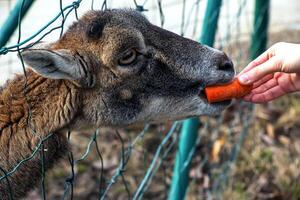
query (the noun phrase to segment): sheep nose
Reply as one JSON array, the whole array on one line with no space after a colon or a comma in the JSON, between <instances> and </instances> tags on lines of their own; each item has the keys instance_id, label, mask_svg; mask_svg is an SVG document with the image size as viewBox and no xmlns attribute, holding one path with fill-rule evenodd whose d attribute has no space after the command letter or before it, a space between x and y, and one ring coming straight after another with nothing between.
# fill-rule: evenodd
<instances>
[{"instance_id":1,"label":"sheep nose","mask_svg":"<svg viewBox=\"0 0 300 200\"><path fill-rule=\"evenodd\" d=\"M223 53L219 61L219 63L217 67L218 70L225 72L232 72L234 71L234 67L233 63L228 57L225 53Z\"/></svg>"},{"instance_id":2,"label":"sheep nose","mask_svg":"<svg viewBox=\"0 0 300 200\"><path fill-rule=\"evenodd\" d=\"M232 61L228 60L227 60L223 62L218 66L219 71L220 70L227 71L232 71L234 68Z\"/></svg>"}]
</instances>

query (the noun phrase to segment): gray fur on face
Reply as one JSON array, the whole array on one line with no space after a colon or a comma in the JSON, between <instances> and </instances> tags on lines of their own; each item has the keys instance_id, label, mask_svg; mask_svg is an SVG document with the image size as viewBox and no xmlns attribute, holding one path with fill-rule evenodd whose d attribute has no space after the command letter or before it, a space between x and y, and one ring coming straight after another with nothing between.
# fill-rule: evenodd
<instances>
[{"instance_id":1,"label":"gray fur on face","mask_svg":"<svg viewBox=\"0 0 300 200\"><path fill-rule=\"evenodd\" d=\"M198 94L207 85L224 83L230 81L234 75L234 71L231 61L223 52L216 50L153 25L141 14L132 10L109 10L105 11L90 11L78 21L74 23L59 41L51 45L51 52L60 51L67 49L69 53L67 61L74 60L79 67L85 66L83 71L88 71L86 79L90 79L93 73L93 83L91 88L82 90L82 100L81 115L74 119L74 124L84 124L79 122L93 126L113 125L120 126L143 122L161 122L169 120L177 120L189 117L203 115L216 115L228 106L229 102L224 102L213 104L208 104L204 97ZM125 66L120 64L120 60L124 55L132 50L136 52L138 56L131 64ZM60 66L60 71L66 71L70 74L72 69L66 65ZM92 82L89 80L83 81L82 79L75 83ZM48 78L49 74L40 73ZM62 66L69 69L62 70ZM37 61L42 59L33 58ZM36 55L41 55L42 51Z\"/></svg>"}]
</instances>

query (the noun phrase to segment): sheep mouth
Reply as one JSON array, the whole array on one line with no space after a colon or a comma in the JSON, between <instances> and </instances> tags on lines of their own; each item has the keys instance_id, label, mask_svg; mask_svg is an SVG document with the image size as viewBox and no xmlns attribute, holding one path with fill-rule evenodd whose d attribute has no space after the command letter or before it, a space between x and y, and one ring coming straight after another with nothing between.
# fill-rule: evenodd
<instances>
[{"instance_id":1,"label":"sheep mouth","mask_svg":"<svg viewBox=\"0 0 300 200\"><path fill-rule=\"evenodd\" d=\"M205 92L204 88L200 88L202 89L199 89L198 95L202 101L205 101L203 102L208 103L207 97Z\"/></svg>"},{"instance_id":2,"label":"sheep mouth","mask_svg":"<svg viewBox=\"0 0 300 200\"><path fill-rule=\"evenodd\" d=\"M225 106L231 104L232 100L230 99L231 100L226 100L218 102L214 102L212 103L208 102L207 95L206 97L205 87L199 87L198 92L198 96L204 103L209 104L214 106L214 105L218 106L216 105L223 105Z\"/></svg>"},{"instance_id":3,"label":"sheep mouth","mask_svg":"<svg viewBox=\"0 0 300 200\"><path fill-rule=\"evenodd\" d=\"M188 90L189 90L193 93L191 94L196 94L203 102L208 104L209 103L207 99L206 93L205 92L205 88L206 86L202 84L199 84L199 82L194 82L196 83L191 83L193 84L189 85Z\"/></svg>"},{"instance_id":4,"label":"sheep mouth","mask_svg":"<svg viewBox=\"0 0 300 200\"><path fill-rule=\"evenodd\" d=\"M203 102L212 106L220 106L224 107L229 106L232 102L231 98L230 100L226 100L218 102L214 102L212 103L208 102L206 94L204 89L200 89L198 95L198 96Z\"/></svg>"}]
</instances>

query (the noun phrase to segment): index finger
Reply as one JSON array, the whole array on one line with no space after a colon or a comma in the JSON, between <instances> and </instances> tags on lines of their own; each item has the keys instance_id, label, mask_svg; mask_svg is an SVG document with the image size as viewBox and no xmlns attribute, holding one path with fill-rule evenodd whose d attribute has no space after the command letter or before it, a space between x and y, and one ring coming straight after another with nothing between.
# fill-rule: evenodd
<instances>
[{"instance_id":1,"label":"index finger","mask_svg":"<svg viewBox=\"0 0 300 200\"><path fill-rule=\"evenodd\" d=\"M277 57L272 57L272 58L256 67L238 76L240 83L245 84L251 84L261 79L269 74L282 71L281 70L281 60L276 58Z\"/></svg>"},{"instance_id":2,"label":"index finger","mask_svg":"<svg viewBox=\"0 0 300 200\"><path fill-rule=\"evenodd\" d=\"M238 74L240 75L249 71L255 67L265 62L272 57L270 54L270 52L273 50L269 49L267 50L251 62Z\"/></svg>"}]
</instances>

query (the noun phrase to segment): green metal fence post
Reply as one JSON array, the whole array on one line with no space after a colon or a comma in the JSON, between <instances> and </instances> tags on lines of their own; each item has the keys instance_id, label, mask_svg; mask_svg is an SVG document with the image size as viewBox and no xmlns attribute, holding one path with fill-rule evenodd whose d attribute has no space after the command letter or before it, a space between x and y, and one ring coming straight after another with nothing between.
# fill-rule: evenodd
<instances>
[{"instance_id":1,"label":"green metal fence post","mask_svg":"<svg viewBox=\"0 0 300 200\"><path fill-rule=\"evenodd\" d=\"M186 193L189 183L189 174L190 164L185 162L189 159L195 146L198 135L198 130L200 123L197 118L193 118L184 121L181 132L180 136L179 145L176 156L176 160L173 173L173 177L169 195L169 200L184 200ZM215 35L217 28L218 19L222 2L222 0L208 0L207 5L204 21L202 29L202 34L200 40L200 42L209 46L213 46Z\"/></svg>"},{"instance_id":2,"label":"green metal fence post","mask_svg":"<svg viewBox=\"0 0 300 200\"><path fill-rule=\"evenodd\" d=\"M31 6L34 1L34 0L19 0L13 9L10 14L4 22L0 29L0 48L4 46L10 38L13 33L17 27L18 26L18 22L19 14L21 8L22 8L22 12L21 15L21 19L23 18ZM23 5L23 9L22 7L22 3Z\"/></svg>"},{"instance_id":3,"label":"green metal fence post","mask_svg":"<svg viewBox=\"0 0 300 200\"><path fill-rule=\"evenodd\" d=\"M256 0L255 3L255 12L253 28L252 41L250 51L250 59L254 59L259 56L259 55L265 51L267 44L268 29L269 15L270 0Z\"/></svg>"},{"instance_id":4,"label":"green metal fence post","mask_svg":"<svg viewBox=\"0 0 300 200\"><path fill-rule=\"evenodd\" d=\"M205 44L209 46L213 46L214 45L216 30L217 32L217 27L219 16L220 11L222 3L222 0L208 0L204 19L203 23L201 36L200 39L200 43Z\"/></svg>"}]
</instances>

